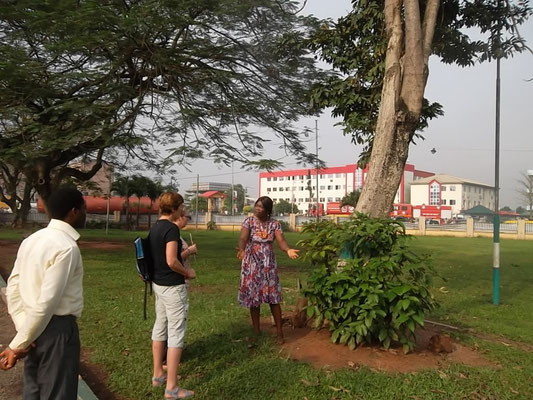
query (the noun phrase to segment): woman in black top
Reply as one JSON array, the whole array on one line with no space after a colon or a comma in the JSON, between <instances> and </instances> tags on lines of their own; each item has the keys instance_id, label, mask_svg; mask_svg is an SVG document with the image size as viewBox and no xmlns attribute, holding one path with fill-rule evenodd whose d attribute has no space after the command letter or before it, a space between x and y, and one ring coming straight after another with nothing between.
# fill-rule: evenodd
<instances>
[{"instance_id":1,"label":"woman in black top","mask_svg":"<svg viewBox=\"0 0 533 400\"><path fill-rule=\"evenodd\" d=\"M152 332L153 372L152 382L153 386L162 386L166 381L165 398L172 399L191 397L194 393L185 389L178 387L177 382L178 368L182 352L187 323L188 299L185 279L194 279L197 273L191 268L184 268L181 256L180 230L174 222L183 214L183 197L176 192L165 192L159 198L160 217L156 224L151 228L149 236L154 268L154 275L152 284L156 303L156 318ZM163 369L163 361L166 348L167 374L166 376Z\"/></svg>"}]
</instances>

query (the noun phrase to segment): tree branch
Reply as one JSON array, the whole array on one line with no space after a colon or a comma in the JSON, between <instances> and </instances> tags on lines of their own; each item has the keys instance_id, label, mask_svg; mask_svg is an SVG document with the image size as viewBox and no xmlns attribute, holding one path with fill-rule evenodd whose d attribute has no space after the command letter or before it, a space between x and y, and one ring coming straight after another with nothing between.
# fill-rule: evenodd
<instances>
[{"instance_id":1,"label":"tree branch","mask_svg":"<svg viewBox=\"0 0 533 400\"><path fill-rule=\"evenodd\" d=\"M422 28L423 50L423 56L425 65L427 66L429 57L431 54L431 50L436 23L440 2L440 0L428 0L426 6Z\"/></svg>"}]
</instances>

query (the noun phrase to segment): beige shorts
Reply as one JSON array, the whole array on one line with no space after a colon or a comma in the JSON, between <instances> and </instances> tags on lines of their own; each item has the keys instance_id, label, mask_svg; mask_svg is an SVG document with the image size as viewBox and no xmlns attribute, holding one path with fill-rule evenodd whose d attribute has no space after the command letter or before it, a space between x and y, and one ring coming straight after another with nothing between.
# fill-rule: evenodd
<instances>
[{"instance_id":1,"label":"beige shorts","mask_svg":"<svg viewBox=\"0 0 533 400\"><path fill-rule=\"evenodd\" d=\"M162 286L152 283L153 289L155 296L155 306L156 318L152 333L152 341L167 341L167 346L175 348L184 348L184 339L187 326L187 318L189 306L187 289L185 284L173 286Z\"/></svg>"}]
</instances>

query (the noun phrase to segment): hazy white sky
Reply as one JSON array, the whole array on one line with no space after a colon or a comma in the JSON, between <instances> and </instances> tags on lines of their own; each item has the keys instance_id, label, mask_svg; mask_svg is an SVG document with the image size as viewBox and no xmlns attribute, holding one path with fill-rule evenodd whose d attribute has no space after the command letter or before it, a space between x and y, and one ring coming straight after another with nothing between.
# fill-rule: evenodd
<instances>
[{"instance_id":1,"label":"hazy white sky","mask_svg":"<svg viewBox=\"0 0 533 400\"><path fill-rule=\"evenodd\" d=\"M463 68L443 64L434 56L430 63L430 73L426 91L426 98L443 104L445 115L437 120L432 121L424 133L426 140L411 147L409 160L417 169L453 175L493 185L495 173L495 86L496 66L495 62ZM533 169L533 83L525 80L533 78L533 54L523 53L509 60L503 60L501 66L501 104L500 207L507 205L513 208L524 203L518 194L520 173L528 169ZM325 112L318 120L319 136L319 156L329 166L338 166L356 162L361 148L350 143L349 138L343 136L340 128L333 125L338 121L330 117L329 112ZM233 169L215 165L207 161L197 161L192 165L191 172L184 171L175 177L180 184L180 191L187 190L196 179L196 174L200 174L200 181L227 182L241 183L246 186L251 197L258 196L258 172L245 172L236 164ZM304 11L322 18L336 18L347 13L351 6L350 0L309 0ZM529 45L533 47L533 19L520 27L520 32ZM302 168L288 157L282 160L286 169ZM282 156L276 145L266 155ZM314 119L301 121L302 126L314 127ZM309 147L312 152L315 148L315 139L310 137ZM437 153L430 153L434 147Z\"/></svg>"}]
</instances>

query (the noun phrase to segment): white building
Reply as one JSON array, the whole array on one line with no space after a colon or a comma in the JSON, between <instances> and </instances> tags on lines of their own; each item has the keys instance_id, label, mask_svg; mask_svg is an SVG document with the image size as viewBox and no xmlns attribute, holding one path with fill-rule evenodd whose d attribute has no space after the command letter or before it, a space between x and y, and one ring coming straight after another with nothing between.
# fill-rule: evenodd
<instances>
[{"instance_id":1,"label":"white building","mask_svg":"<svg viewBox=\"0 0 533 400\"><path fill-rule=\"evenodd\" d=\"M282 200L296 204L300 211L306 212L311 207L316 205L317 189L316 169L299 169L270 172L262 172L259 176L259 196L269 196L275 202ZM363 169L358 168L357 164L344 165L346 166L332 167L318 170L318 192L319 202L326 210L328 202L341 202L342 197L349 193L362 188L368 172L368 166ZM409 183L415 179L417 172L412 164L406 164L400 185L394 203L408 203L410 194ZM310 195L309 186L313 195L311 199Z\"/></svg>"},{"instance_id":2,"label":"white building","mask_svg":"<svg viewBox=\"0 0 533 400\"><path fill-rule=\"evenodd\" d=\"M458 214L475 206L481 205L490 209L494 209L494 187L486 184L444 174L439 174L428 177L414 180L410 185L411 190L411 205L446 205L452 207L452 214Z\"/></svg>"}]
</instances>

